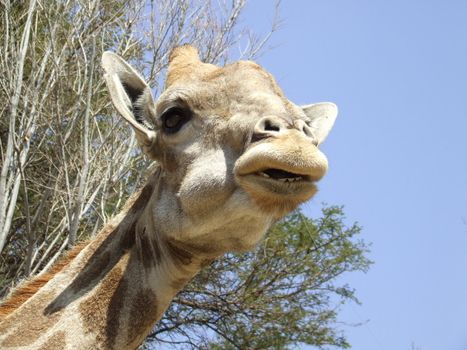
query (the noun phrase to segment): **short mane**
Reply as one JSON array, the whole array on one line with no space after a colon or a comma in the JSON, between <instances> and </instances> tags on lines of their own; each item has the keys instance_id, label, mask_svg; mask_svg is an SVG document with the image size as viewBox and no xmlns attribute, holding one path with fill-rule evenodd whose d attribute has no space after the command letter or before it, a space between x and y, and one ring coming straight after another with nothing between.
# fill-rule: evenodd
<instances>
[{"instance_id":1,"label":"short mane","mask_svg":"<svg viewBox=\"0 0 467 350\"><path fill-rule=\"evenodd\" d=\"M0 305L0 322L4 320L7 316L16 310L35 294L49 281L73 260L89 243L89 241L83 241L75 246L63 257L49 268L46 272L34 277L30 280L23 283L8 296Z\"/></svg>"}]
</instances>

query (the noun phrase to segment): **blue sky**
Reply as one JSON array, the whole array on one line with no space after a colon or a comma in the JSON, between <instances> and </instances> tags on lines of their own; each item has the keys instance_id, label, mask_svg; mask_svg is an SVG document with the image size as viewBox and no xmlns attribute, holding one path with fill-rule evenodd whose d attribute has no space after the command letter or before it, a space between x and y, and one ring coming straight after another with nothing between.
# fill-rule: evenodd
<instances>
[{"instance_id":1,"label":"blue sky","mask_svg":"<svg viewBox=\"0 0 467 350\"><path fill-rule=\"evenodd\" d=\"M351 274L344 276L343 281L354 286L363 305L347 305L341 311L341 320L348 323L367 322L361 327L342 326L354 348L360 350L387 350L412 349L412 344L419 350L467 350L467 10L467 1L395 0L324 0L292 1L282 2L281 16L285 23L269 43L277 47L257 60L275 76L289 98L299 104L330 100L338 104L340 112L334 129L322 148L330 160L330 169L315 199L304 207L309 216L317 215L321 202L344 205L349 222L357 221L364 227L363 238L373 244L371 258L375 262L368 274ZM265 31L273 16L272 0L251 0L244 18L244 25Z\"/></svg>"}]
</instances>

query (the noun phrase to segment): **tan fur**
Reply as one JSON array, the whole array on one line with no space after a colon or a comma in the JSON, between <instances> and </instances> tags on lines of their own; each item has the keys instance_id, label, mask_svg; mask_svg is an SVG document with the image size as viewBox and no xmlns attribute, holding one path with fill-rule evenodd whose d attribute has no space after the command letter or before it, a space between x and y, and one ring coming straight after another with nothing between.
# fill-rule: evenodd
<instances>
[{"instance_id":1,"label":"tan fur","mask_svg":"<svg viewBox=\"0 0 467 350\"><path fill-rule=\"evenodd\" d=\"M135 131L138 142L149 157L157 161L156 171L150 176L146 185L128 200L121 213L111 220L92 241L79 245L47 272L22 285L0 306L0 349L56 349L136 349L161 317L175 295L202 268L226 252L248 250L256 245L273 222L315 194L317 182L327 170L327 160L317 147L327 134L338 110L331 104L310 105L303 109L288 101L271 75L254 62L242 61L221 67L200 62L196 48L186 45L174 50L170 57L165 90L155 105L150 89L138 73L119 57L110 53L103 54L104 76L116 109ZM165 130L163 114L173 110L186 112L189 117L176 133ZM153 129L147 128L141 118L153 124Z\"/></svg>"},{"instance_id":2,"label":"tan fur","mask_svg":"<svg viewBox=\"0 0 467 350\"><path fill-rule=\"evenodd\" d=\"M189 45L184 45L174 49L171 54L169 60L169 67L166 82L166 88L169 87L178 81L183 81L201 79L208 74L219 70L216 66L204 63L199 60L197 49Z\"/></svg>"},{"instance_id":3,"label":"tan fur","mask_svg":"<svg viewBox=\"0 0 467 350\"><path fill-rule=\"evenodd\" d=\"M12 329L15 331L9 334L0 344L0 349L11 347L28 346L35 342L41 335L56 325L60 318L60 314L56 314L50 317L42 314L37 315L28 322L21 322L17 314L13 313L0 324L0 334L6 334L7 330ZM22 307L23 310L26 315L34 315L36 310L38 309L49 300L50 296L49 294L42 294L42 295L29 299L29 302Z\"/></svg>"},{"instance_id":4,"label":"tan fur","mask_svg":"<svg viewBox=\"0 0 467 350\"><path fill-rule=\"evenodd\" d=\"M66 335L64 331L59 331L51 336L41 347L39 350L60 350L66 347Z\"/></svg>"},{"instance_id":5,"label":"tan fur","mask_svg":"<svg viewBox=\"0 0 467 350\"><path fill-rule=\"evenodd\" d=\"M0 306L0 322L8 315L18 308L31 297L67 265L88 245L89 241L83 241L74 247L61 259L57 262L47 271L35 277L31 281L26 281L11 293L5 301Z\"/></svg>"}]
</instances>

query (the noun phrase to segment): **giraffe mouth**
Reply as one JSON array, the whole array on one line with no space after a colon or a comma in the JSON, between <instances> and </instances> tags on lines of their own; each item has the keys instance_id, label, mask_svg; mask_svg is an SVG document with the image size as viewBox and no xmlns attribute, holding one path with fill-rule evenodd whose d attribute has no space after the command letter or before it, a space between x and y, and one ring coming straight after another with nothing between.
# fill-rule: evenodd
<instances>
[{"instance_id":1,"label":"giraffe mouth","mask_svg":"<svg viewBox=\"0 0 467 350\"><path fill-rule=\"evenodd\" d=\"M245 169L240 170L236 174L237 181L245 188L256 188L256 190L267 192L274 196L293 196L299 193L305 193L310 189L315 187L315 183L320 179L299 170L291 169L286 166L279 166L275 163L272 167L265 167Z\"/></svg>"},{"instance_id":2,"label":"giraffe mouth","mask_svg":"<svg viewBox=\"0 0 467 350\"><path fill-rule=\"evenodd\" d=\"M274 180L287 183L302 181L310 181L310 177L307 175L299 174L280 169L273 168L269 168L258 172L254 174L265 178Z\"/></svg>"},{"instance_id":3,"label":"giraffe mouth","mask_svg":"<svg viewBox=\"0 0 467 350\"><path fill-rule=\"evenodd\" d=\"M274 195L280 195L278 196L286 195L288 196L305 191L306 192L308 188L313 187L316 180L312 176L301 173L279 168L265 168L258 170L243 174L237 174L237 179L239 179L242 184L248 183L247 187L254 186L259 190L260 188Z\"/></svg>"},{"instance_id":4,"label":"giraffe mouth","mask_svg":"<svg viewBox=\"0 0 467 350\"><path fill-rule=\"evenodd\" d=\"M304 184L319 181L324 175L327 169L327 159L318 149L301 136L297 138L271 139L270 141L257 144L253 144L238 158L234 167L234 172L237 178L254 178L268 180L268 183Z\"/></svg>"},{"instance_id":5,"label":"giraffe mouth","mask_svg":"<svg viewBox=\"0 0 467 350\"><path fill-rule=\"evenodd\" d=\"M259 196L264 199L268 198L268 200L273 198L281 202L295 201L298 198L307 198L316 191L315 181L308 176L285 171L280 169L271 168L248 174L240 175L236 176L237 181L241 187L256 198Z\"/></svg>"},{"instance_id":6,"label":"giraffe mouth","mask_svg":"<svg viewBox=\"0 0 467 350\"><path fill-rule=\"evenodd\" d=\"M324 176L327 168L327 159L315 146L311 145L303 138L277 138L270 141L252 145L237 159L234 168L235 181L250 197L258 206L269 213L280 216L292 210L302 203L310 199L317 191L316 183Z\"/></svg>"},{"instance_id":7,"label":"giraffe mouth","mask_svg":"<svg viewBox=\"0 0 467 350\"><path fill-rule=\"evenodd\" d=\"M277 218L281 217L312 197L317 191L315 181L312 176L292 171L275 168L265 168L251 172L245 173L235 173L236 180L239 185L261 209Z\"/></svg>"}]
</instances>

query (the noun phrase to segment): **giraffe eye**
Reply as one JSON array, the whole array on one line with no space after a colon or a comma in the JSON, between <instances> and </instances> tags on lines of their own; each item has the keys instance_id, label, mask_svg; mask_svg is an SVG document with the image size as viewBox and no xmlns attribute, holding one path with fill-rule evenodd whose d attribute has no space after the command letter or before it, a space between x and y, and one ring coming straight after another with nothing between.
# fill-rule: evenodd
<instances>
[{"instance_id":1,"label":"giraffe eye","mask_svg":"<svg viewBox=\"0 0 467 350\"><path fill-rule=\"evenodd\" d=\"M162 120L163 131L169 134L173 134L179 131L185 123L187 123L191 119L191 115L190 110L177 107L173 107L175 108L171 108L162 114L161 118Z\"/></svg>"}]
</instances>

